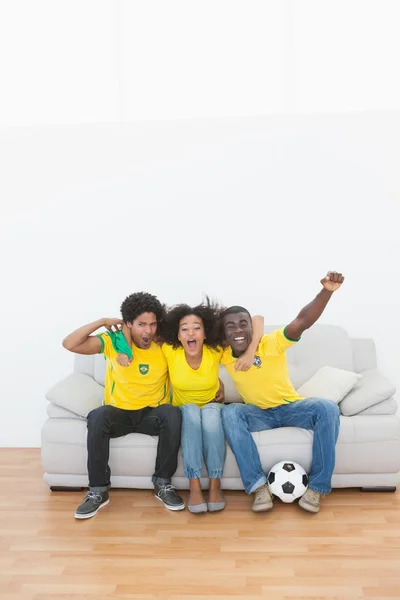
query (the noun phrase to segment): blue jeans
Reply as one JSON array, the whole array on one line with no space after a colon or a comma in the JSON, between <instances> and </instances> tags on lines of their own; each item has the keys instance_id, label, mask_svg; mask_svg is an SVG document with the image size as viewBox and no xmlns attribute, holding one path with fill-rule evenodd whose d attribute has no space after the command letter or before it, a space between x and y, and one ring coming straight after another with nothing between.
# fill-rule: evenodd
<instances>
[{"instance_id":1,"label":"blue jeans","mask_svg":"<svg viewBox=\"0 0 400 600\"><path fill-rule=\"evenodd\" d=\"M226 454L226 448L224 432L221 418L222 404L214 403L210 403L201 408L197 405L193 404L187 404L181 407L182 415L182 434L181 438L183 459L185 476L189 479L200 478L202 470L203 456L207 469L210 478L219 478L222 476Z\"/></svg>"},{"instance_id":2,"label":"blue jeans","mask_svg":"<svg viewBox=\"0 0 400 600\"><path fill-rule=\"evenodd\" d=\"M254 405L237 403L225 406L222 415L223 424L227 440L235 456L246 492L250 494L267 481L261 465L259 454L251 433L281 427L296 427L314 431L311 470L309 474L309 488L322 494L330 493L331 489L331 479L335 463L335 447L339 432L339 418L340 412L338 406L333 401L314 398L310 398L268 409L262 409Z\"/></svg>"}]
</instances>

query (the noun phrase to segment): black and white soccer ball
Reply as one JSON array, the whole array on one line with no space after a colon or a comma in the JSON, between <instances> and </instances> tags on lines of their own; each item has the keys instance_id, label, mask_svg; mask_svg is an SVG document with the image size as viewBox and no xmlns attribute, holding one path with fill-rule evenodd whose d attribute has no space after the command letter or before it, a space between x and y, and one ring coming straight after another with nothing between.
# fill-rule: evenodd
<instances>
[{"instance_id":1,"label":"black and white soccer ball","mask_svg":"<svg viewBox=\"0 0 400 600\"><path fill-rule=\"evenodd\" d=\"M272 467L268 475L268 487L271 493L279 498L286 503L290 503L301 497L306 492L308 485L308 478L307 474L301 465L292 461L281 461Z\"/></svg>"}]
</instances>

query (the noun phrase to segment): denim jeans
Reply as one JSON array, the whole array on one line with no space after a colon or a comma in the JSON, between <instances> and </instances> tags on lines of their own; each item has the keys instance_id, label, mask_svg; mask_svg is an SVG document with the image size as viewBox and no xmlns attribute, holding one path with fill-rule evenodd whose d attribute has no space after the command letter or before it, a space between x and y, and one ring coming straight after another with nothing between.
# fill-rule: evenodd
<instances>
[{"instance_id":1,"label":"denim jeans","mask_svg":"<svg viewBox=\"0 0 400 600\"><path fill-rule=\"evenodd\" d=\"M226 454L226 449L225 438L221 418L222 404L214 403L210 403L201 408L197 405L193 404L187 404L181 407L182 415L182 437L181 441L185 476L189 479L200 478L202 470L203 458L210 478L219 478L222 476Z\"/></svg>"},{"instance_id":2,"label":"denim jeans","mask_svg":"<svg viewBox=\"0 0 400 600\"><path fill-rule=\"evenodd\" d=\"M88 414L87 425L88 432L87 439L89 484L91 491L102 492L110 488L109 448L110 438L117 438L135 432L158 437L158 442L155 469L152 481L161 485L169 483L177 468L177 457L180 444L181 430L181 413L177 407L167 404L154 408L147 407L139 410L123 410L110 405L105 405L93 410Z\"/></svg>"},{"instance_id":3,"label":"denim jeans","mask_svg":"<svg viewBox=\"0 0 400 600\"><path fill-rule=\"evenodd\" d=\"M335 463L335 447L339 432L339 418L340 412L338 406L333 401L314 398L310 398L268 409L262 409L253 405L236 403L225 406L222 415L223 424L227 440L235 456L246 492L250 494L267 481L261 465L259 454L251 433L281 427L296 427L314 431L313 441L311 470L309 474L309 488L322 494L330 493L331 489L331 479ZM282 460L291 458L285 455Z\"/></svg>"}]
</instances>

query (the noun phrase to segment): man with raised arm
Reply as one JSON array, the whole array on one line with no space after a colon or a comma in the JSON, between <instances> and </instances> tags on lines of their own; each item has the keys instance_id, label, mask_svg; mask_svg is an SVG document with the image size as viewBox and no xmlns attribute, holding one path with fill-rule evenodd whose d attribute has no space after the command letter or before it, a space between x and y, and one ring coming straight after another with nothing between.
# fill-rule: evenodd
<instances>
[{"instance_id":1,"label":"man with raised arm","mask_svg":"<svg viewBox=\"0 0 400 600\"><path fill-rule=\"evenodd\" d=\"M314 513L319 512L321 495L331 492L331 479L335 463L335 447L339 431L339 408L333 401L317 398L300 398L290 380L285 351L300 340L302 333L318 320L335 291L340 288L344 280L342 273L330 272L321 281L322 289L312 301L302 309L296 318L285 327L263 336L257 349L253 365L247 372L235 371L235 362L246 350L252 339L252 323L250 314L244 307L234 306L225 310L222 317L222 323L226 340L229 346L225 351L221 361L229 372L244 402L227 405L223 410L222 417L226 437L235 456L246 492L255 496L252 508L255 512L267 511L273 507L272 497L266 484L267 480L262 468L258 450L252 436L252 432L281 427L297 427L313 431L312 465L309 475L309 487L298 503L305 510Z\"/></svg>"}]
</instances>

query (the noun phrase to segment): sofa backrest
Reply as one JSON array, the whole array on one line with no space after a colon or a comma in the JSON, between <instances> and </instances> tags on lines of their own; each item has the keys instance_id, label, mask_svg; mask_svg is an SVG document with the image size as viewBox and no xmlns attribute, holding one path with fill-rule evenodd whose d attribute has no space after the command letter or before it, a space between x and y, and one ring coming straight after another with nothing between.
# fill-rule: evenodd
<instances>
[{"instance_id":1,"label":"sofa backrest","mask_svg":"<svg viewBox=\"0 0 400 600\"><path fill-rule=\"evenodd\" d=\"M374 342L370 339L352 339L343 328L331 325L317 324L303 334L301 342L290 348L287 352L288 365L291 378L295 388L299 387L304 383L321 367L326 365L350 371L361 372L367 369L376 368L376 351ZM106 363L103 355L95 355L89 356L75 355L74 370L91 376L100 384L104 386ZM225 369L221 366L220 375L226 387L225 393L227 401L236 399L237 393L230 378ZM281 326L265 326L265 332L268 333Z\"/></svg>"},{"instance_id":2,"label":"sofa backrest","mask_svg":"<svg viewBox=\"0 0 400 600\"><path fill-rule=\"evenodd\" d=\"M319 324L304 332L300 342L292 346L287 352L287 358L290 375L295 388L299 387L314 375L318 369L326 365L337 368L350 371L354 371L354 361L352 341L347 332L341 327L330 325L319 325ZM267 327L267 332L271 331L277 327Z\"/></svg>"}]
</instances>

